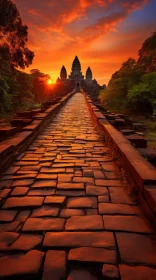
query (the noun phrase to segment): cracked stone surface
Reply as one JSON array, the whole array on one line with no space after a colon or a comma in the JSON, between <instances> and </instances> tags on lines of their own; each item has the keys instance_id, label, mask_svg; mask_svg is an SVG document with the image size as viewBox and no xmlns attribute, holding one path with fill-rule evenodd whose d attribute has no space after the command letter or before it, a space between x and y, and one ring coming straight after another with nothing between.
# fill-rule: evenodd
<instances>
[{"instance_id":1,"label":"cracked stone surface","mask_svg":"<svg viewBox=\"0 0 156 280\"><path fill-rule=\"evenodd\" d=\"M0 197L1 201L0 220L0 279L29 279L47 280L51 279L58 280L64 279L75 280L82 278L89 280L96 279L143 280L148 279L152 280L156 279L156 243L152 233L152 228L140 208L138 202L133 200L128 194L118 167L105 144L103 137L97 129L88 109L84 96L78 92L69 100L46 128L33 142L13 163L0 179Z\"/></svg>"}]
</instances>

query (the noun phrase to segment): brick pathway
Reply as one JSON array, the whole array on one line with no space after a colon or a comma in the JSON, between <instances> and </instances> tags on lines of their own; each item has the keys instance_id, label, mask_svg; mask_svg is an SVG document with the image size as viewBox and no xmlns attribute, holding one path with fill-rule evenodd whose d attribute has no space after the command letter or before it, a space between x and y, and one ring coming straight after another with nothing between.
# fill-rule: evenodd
<instances>
[{"instance_id":1,"label":"brick pathway","mask_svg":"<svg viewBox=\"0 0 156 280\"><path fill-rule=\"evenodd\" d=\"M80 94L75 94L60 112L55 119L24 153L22 153L2 177L0 183L1 208L0 213L0 279L28 279L59 280L63 279L74 280L118 279L125 280L135 279L139 280L156 279L156 244L152 234L152 230L136 202L130 198L123 187L120 173L101 137L92 122L84 97Z\"/></svg>"}]
</instances>

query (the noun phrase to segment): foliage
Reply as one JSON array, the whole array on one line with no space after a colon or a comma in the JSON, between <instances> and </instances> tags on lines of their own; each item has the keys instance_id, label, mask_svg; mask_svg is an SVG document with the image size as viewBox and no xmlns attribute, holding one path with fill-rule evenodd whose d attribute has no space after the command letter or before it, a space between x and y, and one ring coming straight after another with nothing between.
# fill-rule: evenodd
<instances>
[{"instance_id":1,"label":"foliage","mask_svg":"<svg viewBox=\"0 0 156 280\"><path fill-rule=\"evenodd\" d=\"M100 92L99 98L104 105L105 106L114 110L122 111L126 109L131 110L138 112L151 114L156 112L156 31L143 43L142 48L138 51L139 57L137 62L134 58L130 58L122 64L121 68L113 74L108 84L108 87Z\"/></svg>"},{"instance_id":2,"label":"foliage","mask_svg":"<svg viewBox=\"0 0 156 280\"><path fill-rule=\"evenodd\" d=\"M25 110L34 100L32 92L32 78L30 74L27 74L16 69L17 67L24 68L32 63L32 60L34 55L31 51L27 49L26 44L27 42L28 30L27 26L23 25L21 20L20 15L15 5L11 1L5 0L0 0L0 112L6 112L15 110L20 108L20 111L24 106Z\"/></svg>"},{"instance_id":3,"label":"foliage","mask_svg":"<svg viewBox=\"0 0 156 280\"><path fill-rule=\"evenodd\" d=\"M128 98L128 103L131 107L133 109L138 110L143 113L143 112L156 113L156 72L152 72L154 73L149 73L142 76L141 82L137 85L135 85L129 90L127 98Z\"/></svg>"},{"instance_id":4,"label":"foliage","mask_svg":"<svg viewBox=\"0 0 156 280\"><path fill-rule=\"evenodd\" d=\"M8 85L2 76L0 76L0 110L1 112L5 112L5 110L9 110L11 106L11 98L9 94L8 93L9 87Z\"/></svg>"},{"instance_id":5,"label":"foliage","mask_svg":"<svg viewBox=\"0 0 156 280\"><path fill-rule=\"evenodd\" d=\"M15 69L11 66L9 61L1 57L0 58L0 108L0 112L3 112L11 110L18 108L22 109L22 106L26 108L28 103L33 101L32 88L32 79L30 75L26 73L19 71Z\"/></svg>"},{"instance_id":6,"label":"foliage","mask_svg":"<svg viewBox=\"0 0 156 280\"><path fill-rule=\"evenodd\" d=\"M30 71L33 85L32 88L32 92L34 96L36 102L40 102L44 101L47 89L47 81L50 79L50 75L42 73L43 72L39 72L41 71L37 69L33 69Z\"/></svg>"},{"instance_id":7,"label":"foliage","mask_svg":"<svg viewBox=\"0 0 156 280\"><path fill-rule=\"evenodd\" d=\"M26 46L28 35L28 28L27 26L22 24L22 20L21 18L18 10L13 2L8 0L0 0L0 54L3 58L4 52L4 51L8 52L9 56L10 63L15 67L19 67L23 69L31 64L34 56L34 53L27 48Z\"/></svg>"},{"instance_id":8,"label":"foliage","mask_svg":"<svg viewBox=\"0 0 156 280\"><path fill-rule=\"evenodd\" d=\"M138 63L142 68L144 72L152 72L156 71L156 30L150 37L146 39L138 53L139 55Z\"/></svg>"}]
</instances>

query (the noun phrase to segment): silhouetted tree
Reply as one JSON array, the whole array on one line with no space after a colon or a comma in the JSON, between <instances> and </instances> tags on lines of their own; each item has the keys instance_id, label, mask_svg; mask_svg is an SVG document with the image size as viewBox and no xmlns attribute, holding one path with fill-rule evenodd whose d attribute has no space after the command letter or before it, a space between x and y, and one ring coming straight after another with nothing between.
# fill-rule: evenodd
<instances>
[{"instance_id":1,"label":"silhouetted tree","mask_svg":"<svg viewBox=\"0 0 156 280\"><path fill-rule=\"evenodd\" d=\"M48 88L47 82L50 78L50 75L42 73L40 70L36 69L32 69L30 72L31 74L33 85L32 91L35 98L35 99L36 102L40 102L44 101L46 92L47 90L47 86Z\"/></svg>"},{"instance_id":2,"label":"silhouetted tree","mask_svg":"<svg viewBox=\"0 0 156 280\"><path fill-rule=\"evenodd\" d=\"M15 67L19 67L23 69L31 64L34 56L34 53L28 49L26 45L28 36L28 28L27 26L22 24L22 20L20 16L19 12L16 6L12 1L6 0L0 0L0 55L3 56L4 50L8 53L8 57L11 64Z\"/></svg>"},{"instance_id":3,"label":"silhouetted tree","mask_svg":"<svg viewBox=\"0 0 156 280\"><path fill-rule=\"evenodd\" d=\"M156 30L150 37L145 40L141 48L138 53L139 55L138 63L142 68L144 72L155 72L156 70Z\"/></svg>"}]
</instances>

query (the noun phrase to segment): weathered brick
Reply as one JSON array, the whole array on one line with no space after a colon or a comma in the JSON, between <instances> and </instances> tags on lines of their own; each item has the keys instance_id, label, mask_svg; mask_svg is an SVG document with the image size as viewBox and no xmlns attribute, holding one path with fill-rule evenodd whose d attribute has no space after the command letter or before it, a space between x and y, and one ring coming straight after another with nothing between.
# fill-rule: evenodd
<instances>
[{"instance_id":1,"label":"weathered brick","mask_svg":"<svg viewBox=\"0 0 156 280\"><path fill-rule=\"evenodd\" d=\"M11 246L11 250L16 250L29 251L33 249L38 245L41 244L43 237L40 235L24 234L22 234Z\"/></svg>"},{"instance_id":2,"label":"weathered brick","mask_svg":"<svg viewBox=\"0 0 156 280\"><path fill-rule=\"evenodd\" d=\"M97 198L95 197L79 197L77 198L69 198L67 202L67 208L97 208Z\"/></svg>"},{"instance_id":3,"label":"weathered brick","mask_svg":"<svg viewBox=\"0 0 156 280\"><path fill-rule=\"evenodd\" d=\"M57 216L59 212L59 208L56 208L49 206L44 205L44 206L38 208L33 210L31 217L46 217Z\"/></svg>"},{"instance_id":4,"label":"weathered brick","mask_svg":"<svg viewBox=\"0 0 156 280\"><path fill-rule=\"evenodd\" d=\"M17 211L5 210L0 210L0 222L9 222L13 221L17 213Z\"/></svg>"},{"instance_id":5,"label":"weathered brick","mask_svg":"<svg viewBox=\"0 0 156 280\"><path fill-rule=\"evenodd\" d=\"M156 253L156 246L155 241L151 236L141 235L143 234L129 233L125 233L117 232L116 235L119 251L120 251L121 261L126 264L130 264L137 265L135 264L142 265L140 264L145 265L156 266L156 257L155 259Z\"/></svg>"},{"instance_id":6,"label":"weathered brick","mask_svg":"<svg viewBox=\"0 0 156 280\"><path fill-rule=\"evenodd\" d=\"M68 190L83 190L84 188L84 183L65 183L59 182L57 185L57 189Z\"/></svg>"},{"instance_id":7,"label":"weathered brick","mask_svg":"<svg viewBox=\"0 0 156 280\"><path fill-rule=\"evenodd\" d=\"M75 248L70 250L69 255L68 257L69 261L73 261L88 262L94 262L116 264L116 251L114 250L109 250L101 248L96 248L82 247L80 248Z\"/></svg>"},{"instance_id":8,"label":"weathered brick","mask_svg":"<svg viewBox=\"0 0 156 280\"><path fill-rule=\"evenodd\" d=\"M134 280L136 279L141 280L148 279L152 280L156 279L156 269L150 268L151 267L141 266L129 266L122 264L120 265L119 265L121 277L121 280Z\"/></svg>"},{"instance_id":9,"label":"weathered brick","mask_svg":"<svg viewBox=\"0 0 156 280\"><path fill-rule=\"evenodd\" d=\"M59 205L64 203L65 201L65 197L63 196L47 196L45 199L44 203L47 204L59 204Z\"/></svg>"},{"instance_id":10,"label":"weathered brick","mask_svg":"<svg viewBox=\"0 0 156 280\"><path fill-rule=\"evenodd\" d=\"M111 249L115 249L115 242L114 237L112 232L98 231L94 232L56 232L58 233L52 232L47 232L45 236L43 246L51 248L56 247L84 247L101 247Z\"/></svg>"},{"instance_id":11,"label":"weathered brick","mask_svg":"<svg viewBox=\"0 0 156 280\"><path fill-rule=\"evenodd\" d=\"M103 224L102 217L99 215L91 215L89 216L74 216L68 219L66 223L65 229L68 230L72 231L89 230L100 230L104 229Z\"/></svg>"},{"instance_id":12,"label":"weathered brick","mask_svg":"<svg viewBox=\"0 0 156 280\"><path fill-rule=\"evenodd\" d=\"M52 188L56 187L56 185L57 181L55 180L39 180L35 182L31 187L32 188Z\"/></svg>"},{"instance_id":13,"label":"weathered brick","mask_svg":"<svg viewBox=\"0 0 156 280\"><path fill-rule=\"evenodd\" d=\"M42 261L44 255L45 254L41 252L36 250L31 250L33 251L30 251L26 254L25 255L17 254L6 256L1 257L0 266L0 278L2 278L2 279L6 277L10 278L13 277L23 277L30 277L28 276L34 277L39 276L39 272L41 267Z\"/></svg>"},{"instance_id":14,"label":"weathered brick","mask_svg":"<svg viewBox=\"0 0 156 280\"><path fill-rule=\"evenodd\" d=\"M37 206L41 206L43 202L44 198L42 197L32 197L28 196L30 197L24 196L26 197L12 197L7 199L3 206L4 209L13 208L22 207Z\"/></svg>"},{"instance_id":15,"label":"weathered brick","mask_svg":"<svg viewBox=\"0 0 156 280\"><path fill-rule=\"evenodd\" d=\"M92 186L88 185L86 187L86 194L88 195L92 195L90 196L95 195L97 196L101 195L99 196L104 195L106 195L104 196L108 195L108 191L106 187L103 187L99 186L101 187L96 186Z\"/></svg>"},{"instance_id":16,"label":"weathered brick","mask_svg":"<svg viewBox=\"0 0 156 280\"><path fill-rule=\"evenodd\" d=\"M51 279L55 280L59 280L65 278L66 272L66 252L64 251L52 251L52 250L47 252L44 265L43 271L43 275L42 280L51 280Z\"/></svg>"},{"instance_id":17,"label":"weathered brick","mask_svg":"<svg viewBox=\"0 0 156 280\"><path fill-rule=\"evenodd\" d=\"M62 218L28 218L25 223L22 229L24 231L57 231L62 231L64 228L65 220Z\"/></svg>"}]
</instances>

